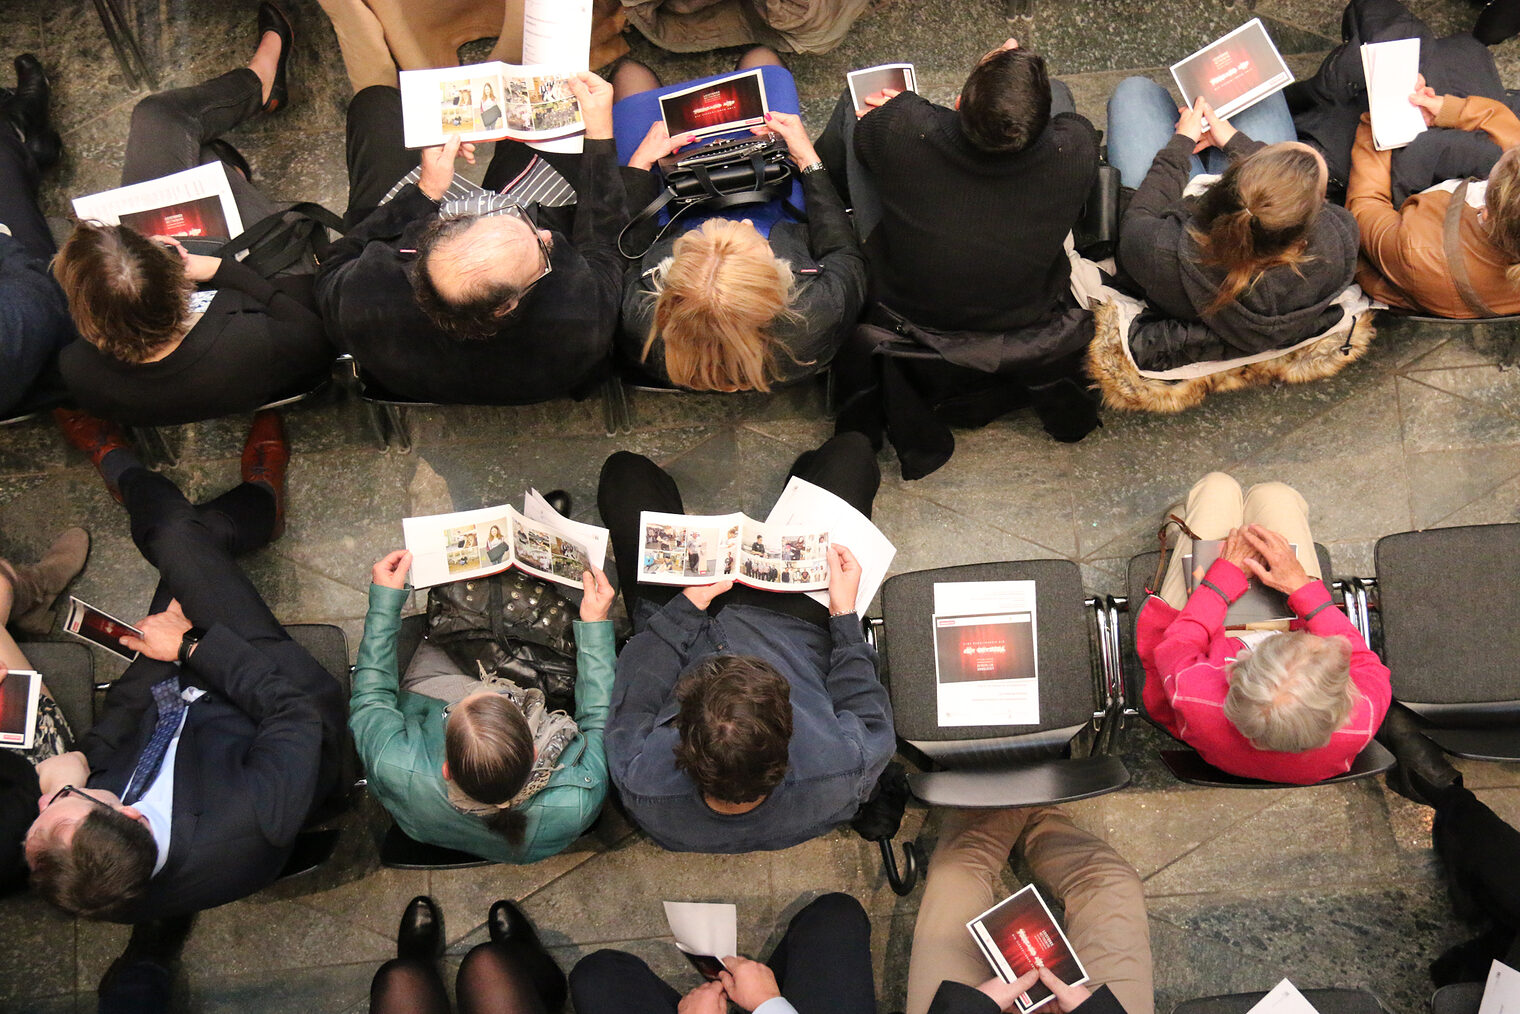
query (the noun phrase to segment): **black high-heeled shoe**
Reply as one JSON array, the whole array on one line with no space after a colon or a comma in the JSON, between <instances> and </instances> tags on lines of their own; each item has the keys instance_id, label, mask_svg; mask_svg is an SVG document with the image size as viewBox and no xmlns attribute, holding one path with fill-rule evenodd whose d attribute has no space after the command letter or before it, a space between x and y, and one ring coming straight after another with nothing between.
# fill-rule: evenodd
<instances>
[{"instance_id":1,"label":"black high-heeled shoe","mask_svg":"<svg viewBox=\"0 0 1520 1014\"><path fill-rule=\"evenodd\" d=\"M1508 40L1520 34L1520 0L1491 0L1480 13L1472 30L1473 36L1485 45L1492 46Z\"/></svg>"},{"instance_id":2,"label":"black high-heeled shoe","mask_svg":"<svg viewBox=\"0 0 1520 1014\"><path fill-rule=\"evenodd\" d=\"M59 161L62 151L61 138L51 124L49 115L50 83L41 62L30 52L15 57L14 63L17 79L17 87L7 95L0 110L4 119L14 126L22 136L23 142L41 170L47 170Z\"/></svg>"},{"instance_id":3,"label":"black high-heeled shoe","mask_svg":"<svg viewBox=\"0 0 1520 1014\"><path fill-rule=\"evenodd\" d=\"M429 896L417 896L409 904L401 917L397 937L397 954L399 958L431 962L441 958L445 948L445 939L443 915L436 903Z\"/></svg>"},{"instance_id":4,"label":"black high-heeled shoe","mask_svg":"<svg viewBox=\"0 0 1520 1014\"><path fill-rule=\"evenodd\" d=\"M282 45L269 97L262 106L262 111L268 113L282 108L289 102L287 74L287 65L293 44L293 25L289 17L281 7L267 0L259 5L257 20L258 44L266 32L273 32L280 37Z\"/></svg>"}]
</instances>

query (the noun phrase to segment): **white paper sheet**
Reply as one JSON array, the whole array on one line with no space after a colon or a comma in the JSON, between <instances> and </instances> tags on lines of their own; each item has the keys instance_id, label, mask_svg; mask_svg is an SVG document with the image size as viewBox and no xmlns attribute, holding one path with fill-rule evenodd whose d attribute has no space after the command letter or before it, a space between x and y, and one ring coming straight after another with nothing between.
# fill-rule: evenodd
<instances>
[{"instance_id":1,"label":"white paper sheet","mask_svg":"<svg viewBox=\"0 0 1520 1014\"><path fill-rule=\"evenodd\" d=\"M1361 56L1367 88L1374 144L1379 151L1403 147L1427 129L1421 110L1409 101L1409 96L1414 92L1420 57L1420 39L1413 38L1361 45Z\"/></svg>"},{"instance_id":2,"label":"white paper sheet","mask_svg":"<svg viewBox=\"0 0 1520 1014\"><path fill-rule=\"evenodd\" d=\"M1015 725L1039 725L1039 696L1036 624L1036 583L1032 581L989 581L981 582L943 582L934 584L934 610L930 621L935 643L938 724L942 727Z\"/></svg>"},{"instance_id":3,"label":"white paper sheet","mask_svg":"<svg viewBox=\"0 0 1520 1014\"><path fill-rule=\"evenodd\" d=\"M1284 978L1256 1004L1246 1014L1318 1014L1317 1010L1303 996L1288 979Z\"/></svg>"},{"instance_id":4,"label":"white paper sheet","mask_svg":"<svg viewBox=\"0 0 1520 1014\"><path fill-rule=\"evenodd\" d=\"M814 524L828 528L831 540L850 549L862 568L857 600L857 613L863 616L885 578L896 553L895 547L867 517L838 495L793 475L766 519L766 523L791 526ZM825 606L829 604L828 592L824 590L809 593L811 597Z\"/></svg>"},{"instance_id":5,"label":"white paper sheet","mask_svg":"<svg viewBox=\"0 0 1520 1014\"><path fill-rule=\"evenodd\" d=\"M737 910L733 903L697 903L664 901L663 906L672 935L681 949L692 954L713 956L720 959L737 955Z\"/></svg>"},{"instance_id":6,"label":"white paper sheet","mask_svg":"<svg viewBox=\"0 0 1520 1014\"><path fill-rule=\"evenodd\" d=\"M1501 961L1494 960L1487 979L1478 1014L1516 1014L1520 1009L1520 973Z\"/></svg>"}]
</instances>

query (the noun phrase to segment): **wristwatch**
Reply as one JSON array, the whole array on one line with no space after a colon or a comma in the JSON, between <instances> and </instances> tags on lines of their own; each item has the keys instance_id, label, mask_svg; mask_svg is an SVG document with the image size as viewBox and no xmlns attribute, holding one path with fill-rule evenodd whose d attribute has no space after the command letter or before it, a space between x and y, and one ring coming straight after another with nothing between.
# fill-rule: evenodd
<instances>
[{"instance_id":1,"label":"wristwatch","mask_svg":"<svg viewBox=\"0 0 1520 1014\"><path fill-rule=\"evenodd\" d=\"M822 160L818 160L807 165L801 167L800 172L805 175L809 175L820 171L824 171L827 168Z\"/></svg>"},{"instance_id":2,"label":"wristwatch","mask_svg":"<svg viewBox=\"0 0 1520 1014\"><path fill-rule=\"evenodd\" d=\"M185 632L182 638L178 653L178 661L180 665L185 665L189 662L190 653L206 634L206 629L193 626Z\"/></svg>"}]
</instances>

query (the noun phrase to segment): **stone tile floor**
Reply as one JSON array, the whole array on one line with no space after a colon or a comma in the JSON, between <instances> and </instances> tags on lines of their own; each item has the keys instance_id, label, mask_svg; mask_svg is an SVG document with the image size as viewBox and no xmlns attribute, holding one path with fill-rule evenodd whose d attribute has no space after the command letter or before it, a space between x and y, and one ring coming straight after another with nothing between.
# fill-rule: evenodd
<instances>
[{"instance_id":1,"label":"stone tile floor","mask_svg":"<svg viewBox=\"0 0 1520 1014\"><path fill-rule=\"evenodd\" d=\"M955 459L925 481L902 483L888 453L877 518L899 548L898 571L1002 558L1063 557L1079 561L1089 592L1123 594L1126 559L1147 549L1158 517L1203 470L1225 468L1246 482L1280 478L1303 490L1339 574L1370 574L1375 539L1411 528L1520 520L1520 371L1500 371L1491 341L1463 328L1384 320L1373 353L1336 378L1317 385L1225 395L1179 417L1114 415L1080 446L1055 445L1023 414L960 436ZM1425 964L1464 932L1449 913L1429 846L1429 813L1371 781L1290 791L1219 791L1179 786L1155 761L1156 734L1132 727L1123 749L1136 778L1129 790L1072 806L1084 824L1108 836L1147 881L1159 1011L1189 997L1267 987L1286 974L1302 985L1369 986L1396 1012L1420 1011L1429 993ZM503 896L522 900L563 965L604 944L633 950L685 983L693 980L664 935L661 898L737 901L743 948L763 953L779 921L817 891L849 890L873 912L883 1010L901 1007L917 894L897 899L885 884L874 848L844 831L779 854L721 857L665 854L615 819L563 856L529 867L426 873L378 869L372 835L383 819L371 806L353 813L340 855L321 872L203 915L188 946L180 1004L185 1010L362 1011L372 970L392 952L395 921L408 897L427 891L445 905L454 960L481 938L487 905ZM594 401L511 409L456 408L415 412L416 453L376 452L354 403L303 405L287 415L293 446L289 532L247 566L283 619L338 623L357 647L370 562L399 542L402 515L516 500L526 485L570 490L578 517L593 520L596 470L610 450L630 447L669 465L695 510L766 509L792 456L828 435L820 390L807 388L770 397L633 395L633 432L610 438ZM144 609L152 573L129 543L123 516L88 466L43 422L0 430L0 553L26 559L64 523L88 524L97 542L78 595L129 617ZM1167 62L1246 19L1245 6L1210 0L1038 0L1010 29L1073 85L1080 109L1102 126L1106 93L1130 72L1163 77ZM0 52L36 51L51 70L68 159L44 189L49 214L64 217L69 197L115 185L132 103L88 0L8 0ZM836 52L792 60L810 122L820 125L848 68L911 58L930 97L948 101L972 59L1009 33L999 0L895 0L866 16ZM292 108L233 135L272 195L344 206L342 110L348 94L334 38L313 0L292 0L301 24ZM92 989L126 938L125 929L66 920L29 896L0 900L0 1010L56 1012L93 1009ZM208 4L138 3L144 42L166 85L183 85L229 68L250 43L253 0ZM1340 6L1331 0L1259 0L1255 7L1301 75L1336 41ZM235 481L243 418L180 429L183 462L170 473L193 494L210 494ZM1464 764L1469 783L1506 818L1520 820L1520 768ZM635 39L633 48L671 81L724 68L733 52L672 58ZM1413 0L1440 32L1466 28L1473 8L1464 0ZM935 838L935 817L911 810L903 837ZM1495 51L1508 83L1520 86L1520 46Z\"/></svg>"}]
</instances>

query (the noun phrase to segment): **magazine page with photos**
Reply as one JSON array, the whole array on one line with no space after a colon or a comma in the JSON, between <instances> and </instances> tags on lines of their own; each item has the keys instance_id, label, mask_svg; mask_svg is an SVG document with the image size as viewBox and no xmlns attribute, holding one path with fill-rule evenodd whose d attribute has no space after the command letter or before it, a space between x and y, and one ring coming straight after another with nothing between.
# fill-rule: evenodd
<instances>
[{"instance_id":1,"label":"magazine page with photos","mask_svg":"<svg viewBox=\"0 0 1520 1014\"><path fill-rule=\"evenodd\" d=\"M1079 985L1088 981L1089 976L1035 886L1030 884L968 923L967 927L995 972L1006 982L1013 982L1036 967L1037 958L1058 978L1069 985ZM1016 1006L1020 1014L1027 1014L1053 1000L1053 993L1038 980L1030 989L1016 998Z\"/></svg>"},{"instance_id":2,"label":"magazine page with photos","mask_svg":"<svg viewBox=\"0 0 1520 1014\"><path fill-rule=\"evenodd\" d=\"M464 66L399 72L405 142L408 148L436 147L456 135L465 142L511 138L528 141L563 137L584 132L579 105L568 83L577 68L560 65L514 66L495 61Z\"/></svg>"},{"instance_id":3,"label":"magazine page with photos","mask_svg":"<svg viewBox=\"0 0 1520 1014\"><path fill-rule=\"evenodd\" d=\"M72 206L77 219L111 225L125 225L146 236L227 240L240 235L244 230L223 163L213 162L157 179L73 199Z\"/></svg>"},{"instance_id":4,"label":"magazine page with photos","mask_svg":"<svg viewBox=\"0 0 1520 1014\"><path fill-rule=\"evenodd\" d=\"M412 584L417 588L490 575L515 565L538 577L579 588L586 568L602 569L605 561L606 529L595 529L599 538L587 538L584 530L594 528L561 518L545 502L534 517L506 505L402 519L404 546L413 553ZM532 494L526 498L532 507Z\"/></svg>"},{"instance_id":5,"label":"magazine page with photos","mask_svg":"<svg viewBox=\"0 0 1520 1014\"><path fill-rule=\"evenodd\" d=\"M513 537L513 555L519 568L538 577L578 588L583 587L583 575L589 569L602 567L602 553L594 555L589 546L564 524L532 518L511 509Z\"/></svg>"},{"instance_id":6,"label":"magazine page with photos","mask_svg":"<svg viewBox=\"0 0 1520 1014\"><path fill-rule=\"evenodd\" d=\"M745 518L742 526L739 569L736 580L755 587L778 591L801 591L827 588L829 581L828 555L830 534L826 527L770 524Z\"/></svg>"},{"instance_id":7,"label":"magazine page with photos","mask_svg":"<svg viewBox=\"0 0 1520 1014\"><path fill-rule=\"evenodd\" d=\"M857 614L864 616L886 576L896 553L896 548L866 515L838 495L800 477L792 476L766 519L767 524L789 526L812 525L827 529L831 541L850 549L862 569L857 598ZM826 607L830 605L827 590L808 592L809 596Z\"/></svg>"},{"instance_id":8,"label":"magazine page with photos","mask_svg":"<svg viewBox=\"0 0 1520 1014\"><path fill-rule=\"evenodd\" d=\"M737 571L741 528L746 519L742 513L710 516L686 515L644 511L640 515L641 549L638 564L638 574L640 583L684 585L710 584L733 577Z\"/></svg>"},{"instance_id":9,"label":"magazine page with photos","mask_svg":"<svg viewBox=\"0 0 1520 1014\"><path fill-rule=\"evenodd\" d=\"M34 744L37 712L42 681L41 674L33 670L11 669L0 678L0 747L30 749Z\"/></svg>"}]
</instances>

